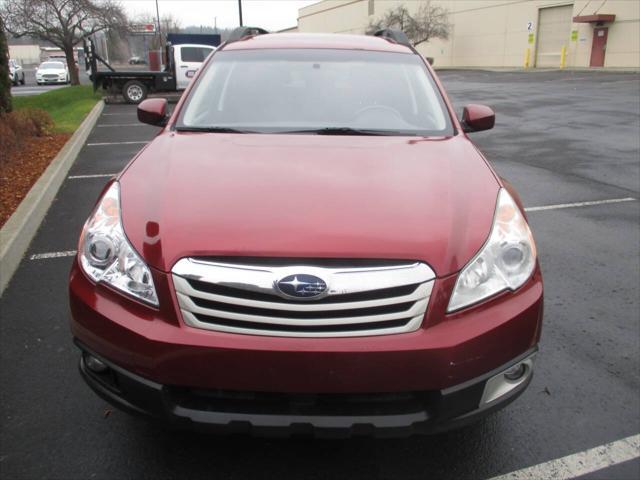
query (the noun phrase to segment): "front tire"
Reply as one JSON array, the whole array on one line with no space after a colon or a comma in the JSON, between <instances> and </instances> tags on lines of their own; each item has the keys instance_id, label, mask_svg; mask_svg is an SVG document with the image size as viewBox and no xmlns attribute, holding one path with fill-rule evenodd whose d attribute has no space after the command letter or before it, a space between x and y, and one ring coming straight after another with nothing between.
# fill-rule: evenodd
<instances>
[{"instance_id":1,"label":"front tire","mask_svg":"<svg viewBox=\"0 0 640 480\"><path fill-rule=\"evenodd\" d=\"M141 82L135 80L131 80L124 85L122 94L127 103L134 104L138 104L146 98L148 94L148 89L146 85Z\"/></svg>"}]
</instances>

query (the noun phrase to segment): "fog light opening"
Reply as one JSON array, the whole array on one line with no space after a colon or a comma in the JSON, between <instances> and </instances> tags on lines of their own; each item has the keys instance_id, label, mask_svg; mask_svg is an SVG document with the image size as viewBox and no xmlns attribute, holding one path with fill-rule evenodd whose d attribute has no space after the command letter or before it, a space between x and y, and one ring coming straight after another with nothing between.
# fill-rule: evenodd
<instances>
[{"instance_id":1,"label":"fog light opening","mask_svg":"<svg viewBox=\"0 0 640 480\"><path fill-rule=\"evenodd\" d=\"M85 354L85 363L87 367L90 370L95 373L102 373L106 372L109 368L106 364L99 359L89 354Z\"/></svg>"},{"instance_id":2,"label":"fog light opening","mask_svg":"<svg viewBox=\"0 0 640 480\"><path fill-rule=\"evenodd\" d=\"M483 394L480 402L480 406L490 403L508 394L522 386L530 377L532 373L535 354L532 355L522 360L492 377L486 382Z\"/></svg>"},{"instance_id":3,"label":"fog light opening","mask_svg":"<svg viewBox=\"0 0 640 480\"><path fill-rule=\"evenodd\" d=\"M525 363L520 363L505 371L504 374L505 379L509 381L517 381L521 379L526 373L527 367Z\"/></svg>"}]
</instances>

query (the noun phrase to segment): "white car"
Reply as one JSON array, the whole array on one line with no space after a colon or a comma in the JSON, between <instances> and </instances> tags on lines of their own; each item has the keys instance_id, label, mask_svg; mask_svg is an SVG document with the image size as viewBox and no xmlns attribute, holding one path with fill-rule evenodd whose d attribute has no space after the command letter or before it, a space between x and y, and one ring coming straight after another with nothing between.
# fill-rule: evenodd
<instances>
[{"instance_id":1,"label":"white car","mask_svg":"<svg viewBox=\"0 0 640 480\"><path fill-rule=\"evenodd\" d=\"M25 85L25 75L21 65L19 65L14 59L9 59L9 77L14 86L17 86L18 84Z\"/></svg>"},{"instance_id":2,"label":"white car","mask_svg":"<svg viewBox=\"0 0 640 480\"><path fill-rule=\"evenodd\" d=\"M45 61L36 69L36 81L38 85L48 84L46 83L65 84L70 83L70 79L68 67L65 63L57 61Z\"/></svg>"}]
</instances>

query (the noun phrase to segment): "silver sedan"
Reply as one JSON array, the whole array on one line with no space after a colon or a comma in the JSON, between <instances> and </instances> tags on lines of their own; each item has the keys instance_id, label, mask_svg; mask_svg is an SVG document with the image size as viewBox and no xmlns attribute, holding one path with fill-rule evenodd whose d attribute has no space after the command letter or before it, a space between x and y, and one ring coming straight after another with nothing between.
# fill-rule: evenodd
<instances>
[{"instance_id":1,"label":"silver sedan","mask_svg":"<svg viewBox=\"0 0 640 480\"><path fill-rule=\"evenodd\" d=\"M23 85L25 84L25 74L22 66L12 59L9 59L9 77L14 86L16 86L20 84Z\"/></svg>"}]
</instances>

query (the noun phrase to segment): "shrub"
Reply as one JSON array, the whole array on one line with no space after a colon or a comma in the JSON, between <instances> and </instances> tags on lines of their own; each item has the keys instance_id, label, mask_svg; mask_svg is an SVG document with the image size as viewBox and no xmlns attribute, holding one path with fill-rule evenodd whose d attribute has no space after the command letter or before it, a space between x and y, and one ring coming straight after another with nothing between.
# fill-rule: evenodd
<instances>
[{"instance_id":1,"label":"shrub","mask_svg":"<svg viewBox=\"0 0 640 480\"><path fill-rule=\"evenodd\" d=\"M7 123L20 141L29 137L38 136L44 136L50 133L53 127L53 123L47 112L43 110L27 108L13 111L5 116Z\"/></svg>"},{"instance_id":2,"label":"shrub","mask_svg":"<svg viewBox=\"0 0 640 480\"><path fill-rule=\"evenodd\" d=\"M51 133L54 125L52 119L46 111L39 109L20 109L12 112L0 115L0 154L3 158L8 158L13 152L19 148L32 137L40 137L45 136Z\"/></svg>"},{"instance_id":3,"label":"shrub","mask_svg":"<svg viewBox=\"0 0 640 480\"><path fill-rule=\"evenodd\" d=\"M17 139L15 134L6 121L6 115L0 115L0 164L4 162L17 147Z\"/></svg>"},{"instance_id":4,"label":"shrub","mask_svg":"<svg viewBox=\"0 0 640 480\"><path fill-rule=\"evenodd\" d=\"M50 135L52 132L54 127L54 123L47 111L41 109L31 108L18 110L16 113L23 114L33 125L33 131L35 135L40 137Z\"/></svg>"},{"instance_id":5,"label":"shrub","mask_svg":"<svg viewBox=\"0 0 640 480\"><path fill-rule=\"evenodd\" d=\"M21 144L25 138L35 136L35 128L28 115L21 111L13 111L4 116L5 123L14 133L19 143Z\"/></svg>"}]
</instances>

